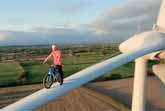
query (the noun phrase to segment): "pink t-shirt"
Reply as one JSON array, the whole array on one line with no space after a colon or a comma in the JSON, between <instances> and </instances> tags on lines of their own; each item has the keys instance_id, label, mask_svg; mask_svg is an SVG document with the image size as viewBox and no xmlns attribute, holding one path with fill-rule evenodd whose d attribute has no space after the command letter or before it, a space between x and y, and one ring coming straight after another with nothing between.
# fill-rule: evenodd
<instances>
[{"instance_id":1,"label":"pink t-shirt","mask_svg":"<svg viewBox=\"0 0 165 111\"><path fill-rule=\"evenodd\" d=\"M56 51L52 51L51 54L53 58L53 61L55 65L59 65L62 66L61 58L62 54L63 53L59 50L54 50Z\"/></svg>"}]
</instances>

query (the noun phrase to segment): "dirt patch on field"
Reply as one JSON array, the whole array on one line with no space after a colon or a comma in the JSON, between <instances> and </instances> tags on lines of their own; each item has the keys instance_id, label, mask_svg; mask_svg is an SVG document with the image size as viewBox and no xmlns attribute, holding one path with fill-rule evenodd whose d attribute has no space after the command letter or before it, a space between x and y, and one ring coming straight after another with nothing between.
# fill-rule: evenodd
<instances>
[{"instance_id":1,"label":"dirt patch on field","mask_svg":"<svg viewBox=\"0 0 165 111\"><path fill-rule=\"evenodd\" d=\"M127 111L127 108L124 107L120 104L116 102L110 97L97 92L83 87L76 89L59 98L55 101L52 101L44 105L37 109L35 110L38 111ZM3 107L16 101L42 88L43 87L42 84L37 84L35 85L30 85L20 86L14 87L0 88L0 107Z\"/></svg>"},{"instance_id":2,"label":"dirt patch on field","mask_svg":"<svg viewBox=\"0 0 165 111\"><path fill-rule=\"evenodd\" d=\"M132 98L133 84L133 78L128 78L130 79L125 79L112 81L102 82L93 83L86 86L94 90L96 90L100 92L111 96L116 99L121 101L130 107L131 107ZM163 97L162 91L161 87L160 82L157 78L152 76L147 78L147 106L146 104L147 111L165 111L165 97Z\"/></svg>"},{"instance_id":3,"label":"dirt patch on field","mask_svg":"<svg viewBox=\"0 0 165 111\"><path fill-rule=\"evenodd\" d=\"M43 111L50 110L51 107L51 110L60 111L126 111L126 108L125 108L121 106L110 98L110 97L104 95L88 89L86 88L79 88L74 90L69 93L68 93L62 97L60 97L57 101L53 101L45 105L41 106L38 110L39 111Z\"/></svg>"}]
</instances>

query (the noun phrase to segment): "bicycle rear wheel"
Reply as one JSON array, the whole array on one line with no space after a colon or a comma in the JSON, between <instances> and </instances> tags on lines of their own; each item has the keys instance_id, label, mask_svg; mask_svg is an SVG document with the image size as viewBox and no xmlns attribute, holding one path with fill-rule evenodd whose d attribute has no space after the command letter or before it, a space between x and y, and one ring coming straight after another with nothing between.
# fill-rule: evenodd
<instances>
[{"instance_id":1,"label":"bicycle rear wheel","mask_svg":"<svg viewBox=\"0 0 165 111\"><path fill-rule=\"evenodd\" d=\"M43 86L47 89L49 89L53 83L54 79L53 81L53 76L51 75L46 74L43 80Z\"/></svg>"}]
</instances>

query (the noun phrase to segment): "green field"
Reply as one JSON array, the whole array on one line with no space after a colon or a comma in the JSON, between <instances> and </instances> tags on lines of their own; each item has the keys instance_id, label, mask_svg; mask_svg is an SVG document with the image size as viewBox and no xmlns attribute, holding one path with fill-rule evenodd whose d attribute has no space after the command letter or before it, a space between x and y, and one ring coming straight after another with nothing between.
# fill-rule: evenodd
<instances>
[{"instance_id":1,"label":"green field","mask_svg":"<svg viewBox=\"0 0 165 111\"><path fill-rule=\"evenodd\" d=\"M48 65L44 65L43 66L42 61L35 60L25 60L19 61L21 60L16 59L17 62L0 62L0 86L19 85L24 84L41 83L44 76L47 72L49 67ZM63 50L64 54L62 60L64 65L63 67L64 77L67 77L85 68L94 64L102 61L108 58L110 58L119 53L116 47L112 47L108 46L109 47L104 48L104 53L102 49L103 48L95 48L97 47L91 48L90 46L90 52L88 48L78 48L72 49L72 53L71 54L69 53L71 49ZM130 63L124 65L96 79L95 81L110 80L119 79L133 76L134 68L134 62L130 62ZM40 48L42 49L35 49L37 52L31 49L26 49L34 52L35 53L31 54L36 56L39 51L44 49ZM154 63L150 61L149 67L151 67ZM26 79L19 79L23 76ZM8 52L4 50L3 54ZM151 68L148 70L152 73ZM49 64L51 64L51 61L49 61Z\"/></svg>"},{"instance_id":2,"label":"green field","mask_svg":"<svg viewBox=\"0 0 165 111\"><path fill-rule=\"evenodd\" d=\"M24 69L18 64L20 63L14 62L9 62L7 63L0 63L0 86L6 85L17 84L19 82L18 79L22 72L24 72Z\"/></svg>"},{"instance_id":3,"label":"green field","mask_svg":"<svg viewBox=\"0 0 165 111\"><path fill-rule=\"evenodd\" d=\"M107 80L112 80L125 78L132 77L134 72L134 62L129 62L131 63L128 63L118 68L111 71L112 72L107 73L104 75L96 79L97 81L100 80L98 81Z\"/></svg>"},{"instance_id":4,"label":"green field","mask_svg":"<svg viewBox=\"0 0 165 111\"><path fill-rule=\"evenodd\" d=\"M36 83L41 82L44 75L44 73L45 75L48 69L48 66L46 65L44 65L37 61L26 61L21 63L20 63L23 68L27 74L27 79L26 83Z\"/></svg>"},{"instance_id":5,"label":"green field","mask_svg":"<svg viewBox=\"0 0 165 111\"><path fill-rule=\"evenodd\" d=\"M81 53L79 57L75 56L71 56L63 57L63 62L64 66L63 67L64 77L66 77L85 68L102 60L104 58L101 56L95 56L95 54L91 53L92 54L88 53L83 53L82 55ZM44 65L40 62L36 61L25 61L20 63L23 68L28 75L28 79L27 79L26 83L33 83L42 82L42 80L45 74L47 73L49 65L48 67L48 65ZM51 61L49 61L49 64L51 64Z\"/></svg>"}]
</instances>

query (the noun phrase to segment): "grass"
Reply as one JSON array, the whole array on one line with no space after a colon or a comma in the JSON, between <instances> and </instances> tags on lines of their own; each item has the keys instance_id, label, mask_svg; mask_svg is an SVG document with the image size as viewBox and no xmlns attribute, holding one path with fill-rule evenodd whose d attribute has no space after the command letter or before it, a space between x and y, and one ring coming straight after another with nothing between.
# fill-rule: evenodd
<instances>
[{"instance_id":1,"label":"grass","mask_svg":"<svg viewBox=\"0 0 165 111\"><path fill-rule=\"evenodd\" d=\"M47 72L48 70L48 66L46 65L41 64L40 62L34 61L25 61L27 62L22 62L21 65L24 69L25 71L28 75L28 80L25 82L30 83L36 83L41 82L44 76Z\"/></svg>"},{"instance_id":2,"label":"grass","mask_svg":"<svg viewBox=\"0 0 165 111\"><path fill-rule=\"evenodd\" d=\"M113 70L109 73L104 76L105 77L109 77L111 75L116 74L120 74L122 78L131 76L134 72L134 63L132 62L129 63L124 65L118 68Z\"/></svg>"},{"instance_id":3,"label":"grass","mask_svg":"<svg viewBox=\"0 0 165 111\"><path fill-rule=\"evenodd\" d=\"M9 62L7 63L0 63L0 86L6 85L15 84L19 82L18 79L21 73L25 71L23 69L18 62Z\"/></svg>"},{"instance_id":4,"label":"grass","mask_svg":"<svg viewBox=\"0 0 165 111\"><path fill-rule=\"evenodd\" d=\"M7 85L11 85L16 84L14 85L23 84L40 83L47 72L49 67L48 65L44 65L40 62L36 60L31 60L33 61L23 61L19 63L17 62L0 63L0 86ZM112 48L113 49L106 49L106 54L103 54L101 50L99 49L95 50L91 52L80 52L73 54L75 55L64 54L63 58L62 58L64 66L63 67L64 77L67 77L79 71L92 65L101 61L105 60L105 58L110 58L118 53L117 50ZM128 77L133 76L134 70L134 63L132 62L129 63L124 65L116 69L115 69L108 73L96 79L95 81L99 80L107 80L124 78ZM25 72L27 75L27 80L22 82L18 81L18 78L22 72ZM153 62L150 62L149 66L151 70L151 67L152 65L156 63Z\"/></svg>"},{"instance_id":5,"label":"grass","mask_svg":"<svg viewBox=\"0 0 165 111\"><path fill-rule=\"evenodd\" d=\"M4 72L2 73L0 73L0 86L7 85L12 85L17 84L15 85L22 84L41 83L44 76L47 72L49 67L48 65L44 65L37 61L23 61L25 62L21 62L20 64L16 62L8 63L0 63L0 72ZM64 77L67 77L73 74L98 62L102 60L104 58L98 56L95 60L91 57L93 56L89 54L87 60L86 58L87 54L86 56L74 57L76 56L64 58L66 62L64 62L63 73L64 71ZM134 63L132 62L129 63L124 65L116 69L115 69L108 73L96 79L95 81L110 80L115 79L119 79L128 77L133 76L134 70ZM18 78L23 71L25 71L28 75L28 79L23 83L19 83ZM153 63L152 61L149 65L149 67L151 67Z\"/></svg>"},{"instance_id":6,"label":"grass","mask_svg":"<svg viewBox=\"0 0 165 111\"><path fill-rule=\"evenodd\" d=\"M38 83L42 82L44 76L48 71L49 66L48 65L44 65L40 62L36 60L32 60L34 61L25 61L18 63L13 64L13 63L7 63L3 64L3 65L0 71L1 73L5 72L9 73L7 74L1 75L2 78L4 78L0 80L0 83L3 83L3 85L11 85L15 83L17 86L18 82L18 78L22 72L26 72L27 76L27 80L24 81L19 84L25 84ZM91 52L93 53L87 52L88 53L84 52L86 53L79 53L80 56L64 56L63 58L64 68L63 66L64 77L70 76L70 75L75 73L87 67L100 61L105 57L100 54L95 54L99 52ZM10 67L10 64L11 64L15 67L11 67L14 69L9 69L6 67ZM21 70L17 71L18 67ZM4 83L2 82L5 81ZM12 78L12 82L11 80ZM5 70L2 70L3 69ZM7 75L9 76L6 76ZM13 76L10 76L11 75Z\"/></svg>"},{"instance_id":7,"label":"grass","mask_svg":"<svg viewBox=\"0 0 165 111\"><path fill-rule=\"evenodd\" d=\"M93 81L99 81L108 80L112 80L126 78L135 76L134 75L134 71L135 63L134 62L130 62L126 64L121 66L120 67L115 69L108 73L107 73L104 75L100 77ZM158 64L158 62L154 61L149 61L148 66L148 74L150 75L154 75L152 71L152 66L156 64Z\"/></svg>"},{"instance_id":8,"label":"grass","mask_svg":"<svg viewBox=\"0 0 165 111\"><path fill-rule=\"evenodd\" d=\"M40 62L36 61L24 61L26 62L21 62L21 66L23 67L25 71L28 75L28 81L27 79L26 83L35 83L42 82L42 80L44 76L47 72L49 67L48 65L44 65ZM64 74L64 77L70 76L70 75L83 69L87 67L96 62L97 62L97 60L93 61L95 60L85 59L85 57L81 57L81 58L72 56L71 57L63 58L65 59L63 60L67 62L64 62L63 70Z\"/></svg>"},{"instance_id":9,"label":"grass","mask_svg":"<svg viewBox=\"0 0 165 111\"><path fill-rule=\"evenodd\" d=\"M26 61L22 62L20 64L15 62L11 63L1 63L0 66L0 72L1 72L5 72L3 74L1 73L0 76L0 85L6 85L19 84L18 79L19 75L24 71L28 74L28 79L22 83L20 84L22 84L41 83L44 76L47 72L49 67L48 65L44 65L40 62L36 61ZM95 57L97 59L94 59L92 58L93 54L88 54L90 55L84 54L82 57L82 55L79 57L74 56L66 57L62 60L65 60L63 69L64 75L64 77L67 77L75 73L96 63L100 61L104 58L103 56L99 56ZM128 77L133 76L134 70L134 63L132 62L129 63L124 65L116 69L115 69L108 73L96 79L95 81L110 80L115 79L119 79ZM151 67L153 63L151 62L149 65L149 67Z\"/></svg>"}]
</instances>

